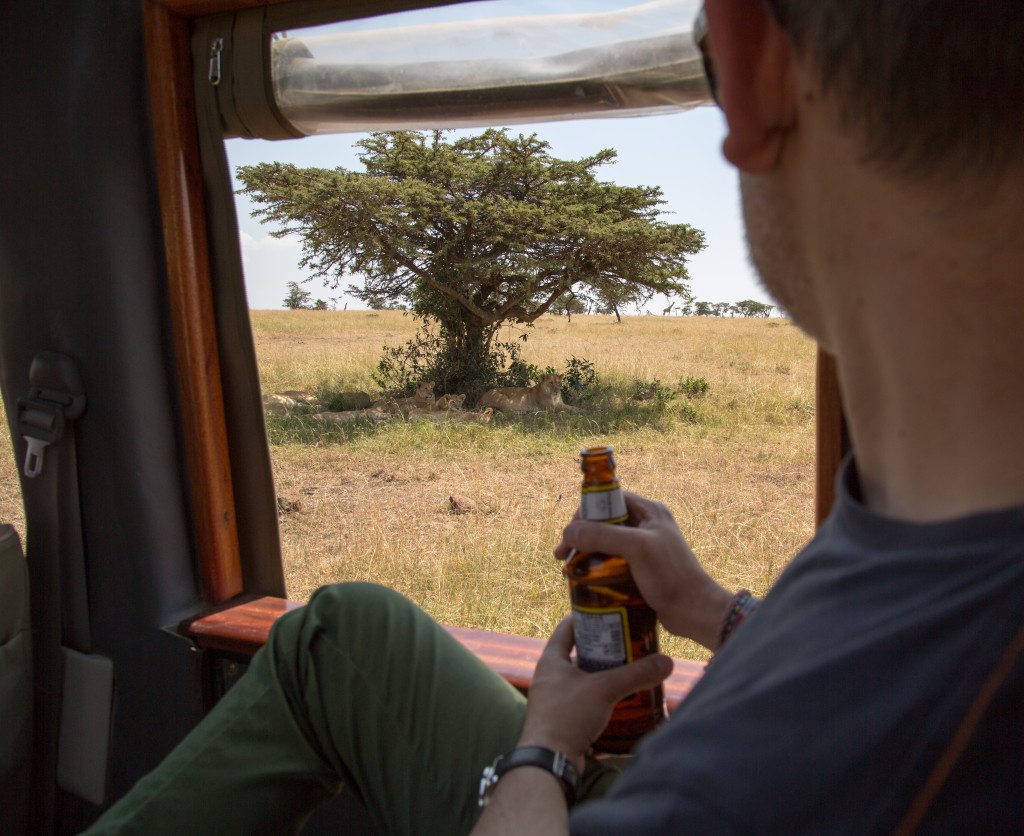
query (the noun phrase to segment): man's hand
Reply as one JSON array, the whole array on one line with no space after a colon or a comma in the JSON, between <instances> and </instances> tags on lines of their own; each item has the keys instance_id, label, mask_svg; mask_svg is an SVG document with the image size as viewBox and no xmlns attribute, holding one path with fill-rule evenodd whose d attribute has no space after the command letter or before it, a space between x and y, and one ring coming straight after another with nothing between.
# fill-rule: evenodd
<instances>
[{"instance_id":1,"label":"man's hand","mask_svg":"<svg viewBox=\"0 0 1024 836\"><path fill-rule=\"evenodd\" d=\"M529 692L525 721L517 746L540 746L560 752L570 759L582 776L586 753L605 727L615 703L631 693L655 687L671 673L673 661L667 656L656 654L617 668L591 673L580 670L570 659L574 638L571 617L567 617L555 629L537 665ZM473 836L509 836L527 833L538 836L562 836L569 833L566 802L558 779L543 770L525 767L510 771L499 781L483 814L473 830Z\"/></svg>"},{"instance_id":2,"label":"man's hand","mask_svg":"<svg viewBox=\"0 0 1024 836\"><path fill-rule=\"evenodd\" d=\"M552 635L537 665L530 688L525 722L518 744L543 746L561 752L571 759L582 775L585 755L607 724L614 704L631 693L655 687L671 673L673 665L669 657L659 654L651 655L632 663L601 672L583 672L570 660L574 639L571 617L566 617L558 626Z\"/></svg>"},{"instance_id":3,"label":"man's hand","mask_svg":"<svg viewBox=\"0 0 1024 836\"><path fill-rule=\"evenodd\" d=\"M667 630L673 634L693 639L711 650L717 649L719 626L733 596L707 575L683 537L670 512L664 504L624 492L630 517L627 525L613 525L574 518L564 530L562 542L555 548L555 557L566 560L573 550L619 555L627 560L638 587Z\"/></svg>"}]
</instances>

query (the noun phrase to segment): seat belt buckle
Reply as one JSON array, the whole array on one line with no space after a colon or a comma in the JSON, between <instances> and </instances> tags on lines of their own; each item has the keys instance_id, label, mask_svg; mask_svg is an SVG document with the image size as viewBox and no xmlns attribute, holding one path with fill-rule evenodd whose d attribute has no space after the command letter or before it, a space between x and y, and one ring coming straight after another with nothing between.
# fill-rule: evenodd
<instances>
[{"instance_id":1,"label":"seat belt buckle","mask_svg":"<svg viewBox=\"0 0 1024 836\"><path fill-rule=\"evenodd\" d=\"M65 420L63 409L57 404L33 398L22 398L17 401L18 411L18 431L28 444L23 467L24 476L34 478L42 472L46 447L60 440L64 431Z\"/></svg>"},{"instance_id":2,"label":"seat belt buckle","mask_svg":"<svg viewBox=\"0 0 1024 836\"><path fill-rule=\"evenodd\" d=\"M49 352L43 352L36 356L30 369L30 391L28 397L18 399L17 404L18 413L17 422L18 431L28 444L22 471L27 478L36 478L43 470L45 449L62 438L67 423L79 417L84 411L86 400L77 370L69 357Z\"/></svg>"},{"instance_id":3,"label":"seat belt buckle","mask_svg":"<svg viewBox=\"0 0 1024 836\"><path fill-rule=\"evenodd\" d=\"M23 471L26 477L30 478L34 478L42 472L45 448L50 444L40 439L29 436L23 436L27 444L26 456L23 467Z\"/></svg>"}]
</instances>

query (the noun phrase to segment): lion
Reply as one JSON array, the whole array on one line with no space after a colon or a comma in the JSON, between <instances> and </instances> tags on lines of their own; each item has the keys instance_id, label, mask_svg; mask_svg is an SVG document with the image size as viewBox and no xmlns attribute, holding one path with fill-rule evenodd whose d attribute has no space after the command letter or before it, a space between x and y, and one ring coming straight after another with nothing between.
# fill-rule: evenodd
<instances>
[{"instance_id":1,"label":"lion","mask_svg":"<svg viewBox=\"0 0 1024 836\"><path fill-rule=\"evenodd\" d=\"M316 413L311 418L323 423L344 424L363 419L367 419L377 422L385 421L397 416L403 415L401 408L394 399L386 399L367 409L349 410Z\"/></svg>"},{"instance_id":2,"label":"lion","mask_svg":"<svg viewBox=\"0 0 1024 836\"><path fill-rule=\"evenodd\" d=\"M385 398L372 403L371 409L386 408L391 404L396 404L404 411L416 408L433 408L435 403L434 385L428 381L421 381L416 387L414 395L395 399Z\"/></svg>"},{"instance_id":3,"label":"lion","mask_svg":"<svg viewBox=\"0 0 1024 836\"><path fill-rule=\"evenodd\" d=\"M262 399L264 412L270 415L286 417L290 415L292 411L298 404L296 400L287 396L276 394L263 394Z\"/></svg>"},{"instance_id":4,"label":"lion","mask_svg":"<svg viewBox=\"0 0 1024 836\"><path fill-rule=\"evenodd\" d=\"M420 420L438 423L477 423L486 424L492 422L494 409L489 407L482 410L449 410L443 411L416 409L410 410L406 417L411 420Z\"/></svg>"},{"instance_id":5,"label":"lion","mask_svg":"<svg viewBox=\"0 0 1024 836\"><path fill-rule=\"evenodd\" d=\"M268 414L286 417L290 416L295 409L299 407L317 408L320 406L315 395L308 392L296 390L288 390L283 392L274 394L263 394L262 399L264 411Z\"/></svg>"},{"instance_id":6,"label":"lion","mask_svg":"<svg viewBox=\"0 0 1024 836\"><path fill-rule=\"evenodd\" d=\"M466 396L465 394L454 395L446 394L437 399L434 409L439 411L462 410Z\"/></svg>"},{"instance_id":7,"label":"lion","mask_svg":"<svg viewBox=\"0 0 1024 836\"><path fill-rule=\"evenodd\" d=\"M491 407L496 411L522 413L566 408L561 396L562 378L557 374L548 374L541 377L537 384L531 387L507 387L491 389L484 393L477 404L479 408Z\"/></svg>"},{"instance_id":8,"label":"lion","mask_svg":"<svg viewBox=\"0 0 1024 836\"><path fill-rule=\"evenodd\" d=\"M311 406L317 406L319 402L316 395L307 391L301 390L286 390L279 393L279 396L286 397L298 402Z\"/></svg>"},{"instance_id":9,"label":"lion","mask_svg":"<svg viewBox=\"0 0 1024 836\"><path fill-rule=\"evenodd\" d=\"M431 406L435 401L434 384L428 381L421 381L416 387L414 395L410 397L398 399L399 404L407 403L414 406Z\"/></svg>"}]
</instances>

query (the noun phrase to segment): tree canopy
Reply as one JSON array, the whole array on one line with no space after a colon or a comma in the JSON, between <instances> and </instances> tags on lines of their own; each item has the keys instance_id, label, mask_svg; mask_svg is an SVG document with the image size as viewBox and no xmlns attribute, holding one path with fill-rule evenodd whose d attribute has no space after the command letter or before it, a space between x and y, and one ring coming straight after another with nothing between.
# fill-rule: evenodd
<instances>
[{"instance_id":1,"label":"tree canopy","mask_svg":"<svg viewBox=\"0 0 1024 836\"><path fill-rule=\"evenodd\" d=\"M287 283L288 293L282 303L287 309L327 310L328 306L326 301L322 299L317 299L314 303L310 292L302 289L297 282L292 281Z\"/></svg>"},{"instance_id":2,"label":"tree canopy","mask_svg":"<svg viewBox=\"0 0 1024 836\"><path fill-rule=\"evenodd\" d=\"M733 309L740 315L744 317L768 318L774 309L774 306L747 299L733 304Z\"/></svg>"},{"instance_id":3,"label":"tree canopy","mask_svg":"<svg viewBox=\"0 0 1024 836\"><path fill-rule=\"evenodd\" d=\"M456 383L472 376L501 323L530 324L569 294L598 308L644 303L654 295L688 296L686 258L704 248L703 232L689 225L667 223L658 217L663 195L656 186L623 186L597 179L597 171L617 158L610 148L576 161L553 157L549 144L533 134L512 136L505 130L489 129L476 136L450 138L443 133L379 132L357 143L364 171L299 167L274 162L238 168L238 175L263 222L279 225L272 236L299 235L303 243L302 265L334 289L349 275L363 278L348 291L371 306L400 305L437 324Z\"/></svg>"},{"instance_id":4,"label":"tree canopy","mask_svg":"<svg viewBox=\"0 0 1024 836\"><path fill-rule=\"evenodd\" d=\"M302 309L310 307L311 293L301 288L297 282L292 281L287 284L288 289L288 293L282 304L289 309Z\"/></svg>"},{"instance_id":5,"label":"tree canopy","mask_svg":"<svg viewBox=\"0 0 1024 836\"><path fill-rule=\"evenodd\" d=\"M734 303L722 302L715 303L700 300L687 303L682 306L681 311L686 315L692 313L697 316L713 316L717 317L736 316L751 318L769 318L775 306L748 299Z\"/></svg>"}]
</instances>

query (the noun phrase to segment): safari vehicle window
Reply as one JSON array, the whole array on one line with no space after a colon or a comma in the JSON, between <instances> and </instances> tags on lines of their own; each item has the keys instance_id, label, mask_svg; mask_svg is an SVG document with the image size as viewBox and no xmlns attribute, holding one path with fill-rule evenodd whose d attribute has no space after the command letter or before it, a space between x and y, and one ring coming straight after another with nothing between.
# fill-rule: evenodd
<instances>
[{"instance_id":1,"label":"safari vehicle window","mask_svg":"<svg viewBox=\"0 0 1024 836\"><path fill-rule=\"evenodd\" d=\"M814 346L764 300L746 263L733 175L719 159L722 119L713 107L690 109L708 96L678 68L701 59L687 35L692 16L684 3L594 3L587 14L552 14L553 4L468 4L277 33L271 45L277 105L295 128L320 135L282 141L226 140L235 187L242 254L276 487L283 560L289 597L304 600L322 583L370 579L403 591L443 623L542 637L565 613L568 593L550 552L578 500L578 448L606 441L616 449L626 487L667 501L722 582L763 592L813 529ZM642 273L642 260L616 262L608 277L593 275L557 232L571 223L593 247L602 222L589 200L606 201L640 200L644 209L618 222L678 227L683 245L675 267L658 277ZM567 77L579 67L564 56L623 55L632 39L678 42L678 59L644 78L667 77L653 117L609 119L614 98L587 91L622 91L590 69L575 111ZM497 91L479 81L487 68L497 76L532 79ZM698 646L672 639L665 647L676 656L698 656ZM569 115L606 118L545 124L561 108ZM669 7L679 14L677 31L660 28ZM473 356L474 327L489 349ZM670 255L644 249L650 262Z\"/></svg>"}]
</instances>

